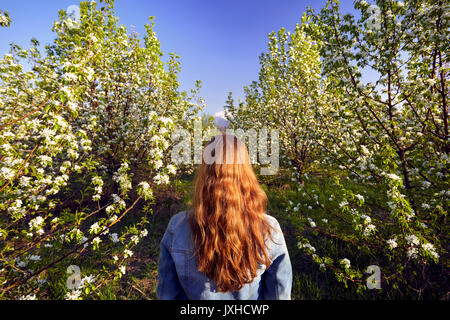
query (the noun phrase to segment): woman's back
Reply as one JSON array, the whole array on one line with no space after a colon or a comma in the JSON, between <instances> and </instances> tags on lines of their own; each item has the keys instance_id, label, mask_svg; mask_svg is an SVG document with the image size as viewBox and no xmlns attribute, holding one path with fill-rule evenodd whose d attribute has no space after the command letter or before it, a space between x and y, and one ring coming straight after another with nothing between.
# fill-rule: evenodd
<instances>
[{"instance_id":1,"label":"woman's back","mask_svg":"<svg viewBox=\"0 0 450 320\"><path fill-rule=\"evenodd\" d=\"M161 251L159 265L159 279L157 294L160 299L290 299L292 280L292 270L284 238L277 220L265 214L268 199L253 170L246 146L235 136L224 133L213 138L204 149L201 163L197 169L194 182L192 210L175 215L171 220L161 243Z\"/></svg>"},{"instance_id":2,"label":"woman's back","mask_svg":"<svg viewBox=\"0 0 450 320\"><path fill-rule=\"evenodd\" d=\"M198 262L195 252L195 247L189 222L190 211L183 211L172 217L161 242L161 248L159 264L159 277L157 293L159 299L183 299L200 300L204 299L217 300L230 300L285 299L291 299L292 271L289 256L283 234L277 220L269 215L264 215L273 229L272 238L268 237L266 241L266 247L272 263L268 269L263 265L258 268L257 275L251 283L247 283L238 291L219 292L217 286L214 281L198 270Z\"/></svg>"}]
</instances>

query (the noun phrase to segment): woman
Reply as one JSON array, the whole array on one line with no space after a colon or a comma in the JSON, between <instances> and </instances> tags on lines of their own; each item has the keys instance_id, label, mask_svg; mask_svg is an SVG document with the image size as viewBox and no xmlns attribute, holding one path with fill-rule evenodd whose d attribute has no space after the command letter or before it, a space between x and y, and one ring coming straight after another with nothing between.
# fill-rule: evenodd
<instances>
[{"instance_id":1,"label":"woman","mask_svg":"<svg viewBox=\"0 0 450 320\"><path fill-rule=\"evenodd\" d=\"M275 218L265 214L267 198L259 184L252 168L246 146L233 135L222 134L213 138L203 152L202 163L198 169L195 179L192 210L179 213L172 217L161 242L161 249L159 263L159 277L157 292L159 299L228 299L291 299L292 269L285 241L278 222Z\"/></svg>"}]
</instances>

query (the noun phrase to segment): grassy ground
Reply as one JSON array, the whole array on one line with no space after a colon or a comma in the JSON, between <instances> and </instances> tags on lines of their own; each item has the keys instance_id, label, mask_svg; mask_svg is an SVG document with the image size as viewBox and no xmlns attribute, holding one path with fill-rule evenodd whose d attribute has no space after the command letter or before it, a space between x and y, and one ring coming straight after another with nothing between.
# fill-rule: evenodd
<instances>
[{"instance_id":1,"label":"grassy ground","mask_svg":"<svg viewBox=\"0 0 450 320\"><path fill-rule=\"evenodd\" d=\"M175 182L175 187L171 192L165 193L155 205L153 214L149 218L150 222L148 228L149 234L141 244L134 250L135 254L131 259L126 274L118 285L110 285L103 289L100 296L101 299L157 299L156 294L159 245L170 218L177 213L188 208L191 198L192 177L185 177ZM294 274L292 299L350 299L355 298L355 293L345 289L338 289L342 286L332 276L327 277L312 263L311 259L297 248L296 228L293 224L290 214L286 211L285 206L290 193L285 184L280 184L280 180L274 180L278 182L268 181L263 186L269 198L268 213L277 218L283 230L289 251ZM134 219L131 215L128 219Z\"/></svg>"},{"instance_id":2,"label":"grassy ground","mask_svg":"<svg viewBox=\"0 0 450 320\"><path fill-rule=\"evenodd\" d=\"M310 257L297 248L297 236L299 231L295 224L295 217L287 208L289 200L295 199L299 193L291 189L288 177L270 177L268 178L260 179L269 199L268 213L277 218L284 233L288 248L293 269L294 277L292 295L292 299L302 299L313 300L326 299L330 300L341 299L397 299L414 298L410 295L400 291L378 290L367 290L362 293L358 293L350 287L346 288L336 280L332 272L322 272L316 264L312 262ZM173 215L188 208L191 202L192 188L192 177L188 176L177 179L172 188L157 195L158 202L154 204L153 213L149 216L148 235L134 250L134 254L127 267L127 272L118 283L109 285L103 288L98 298L103 299L157 299L156 292L158 273L159 244L169 221ZM344 244L328 239L317 238L316 248L337 256L344 254L353 261L361 260L365 263L363 255ZM324 192L318 196L328 196L332 190L326 179L319 178L315 183L317 189ZM63 296L64 282L54 287L59 288L51 295L54 297ZM139 214L139 210L135 210L127 218L126 224L134 221ZM374 210L376 210L376 190L372 196L365 191L369 198L375 199ZM90 262L94 268L94 261L101 258L91 257ZM84 268L90 268L84 264Z\"/></svg>"}]
</instances>

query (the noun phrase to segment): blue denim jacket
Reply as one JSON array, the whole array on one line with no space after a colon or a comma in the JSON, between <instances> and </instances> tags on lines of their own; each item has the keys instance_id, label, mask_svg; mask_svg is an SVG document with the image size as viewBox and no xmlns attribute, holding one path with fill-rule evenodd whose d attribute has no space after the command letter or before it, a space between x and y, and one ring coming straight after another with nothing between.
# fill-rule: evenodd
<instances>
[{"instance_id":1,"label":"blue denim jacket","mask_svg":"<svg viewBox=\"0 0 450 320\"><path fill-rule=\"evenodd\" d=\"M190 234L190 226L188 216L189 212L183 211L173 216L170 221L160 245L159 268L158 266L159 276L157 290L158 299L221 300L256 300L262 299L271 300L280 299L287 300L291 299L292 277L292 268L284 237L278 222L274 217L266 215L269 222L277 231L273 232L273 242L269 239L266 243L269 255L272 262L271 266L266 270L264 264L257 272L257 276L251 283L245 284L241 290L223 293L218 291L214 281L198 271L198 266L194 253L194 246Z\"/></svg>"}]
</instances>

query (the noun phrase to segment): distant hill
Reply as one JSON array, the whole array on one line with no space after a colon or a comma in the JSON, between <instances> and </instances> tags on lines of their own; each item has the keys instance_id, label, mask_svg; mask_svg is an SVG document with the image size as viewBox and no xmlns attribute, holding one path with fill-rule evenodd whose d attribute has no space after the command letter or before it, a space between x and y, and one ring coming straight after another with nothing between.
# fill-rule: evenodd
<instances>
[{"instance_id":1,"label":"distant hill","mask_svg":"<svg viewBox=\"0 0 450 320\"><path fill-rule=\"evenodd\" d=\"M220 128L228 128L229 122L228 124L228 120L226 120L224 113L224 111L222 111L215 113L213 116L215 121L215 125Z\"/></svg>"}]
</instances>

